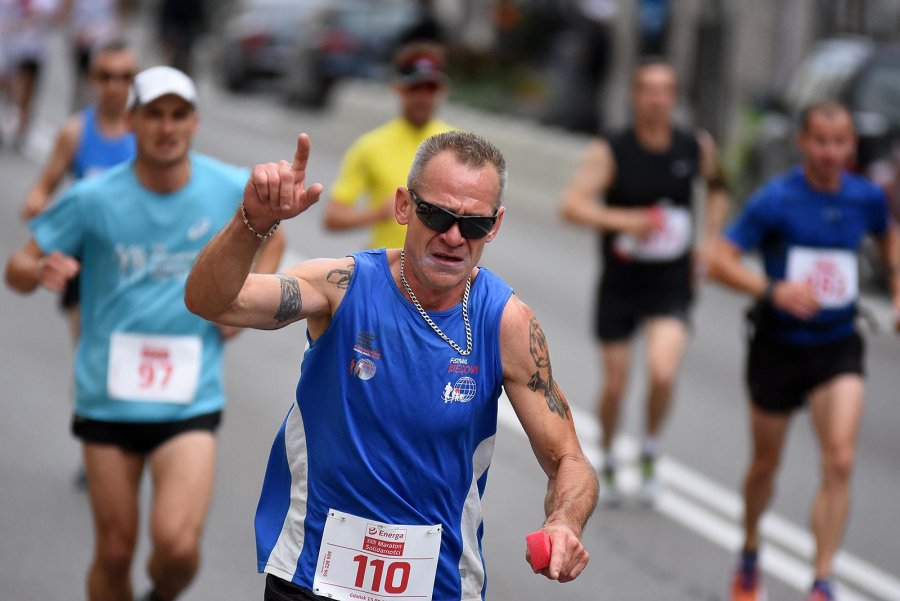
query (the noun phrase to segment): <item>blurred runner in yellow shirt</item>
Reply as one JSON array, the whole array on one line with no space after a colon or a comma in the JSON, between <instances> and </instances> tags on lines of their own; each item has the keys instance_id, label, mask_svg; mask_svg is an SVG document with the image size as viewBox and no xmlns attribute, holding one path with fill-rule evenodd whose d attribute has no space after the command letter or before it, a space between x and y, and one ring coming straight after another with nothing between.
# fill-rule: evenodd
<instances>
[{"instance_id":1,"label":"blurred runner in yellow shirt","mask_svg":"<svg viewBox=\"0 0 900 601\"><path fill-rule=\"evenodd\" d=\"M445 56L442 47L429 43L412 43L401 48L394 57L394 88L400 100L401 115L364 134L349 148L343 159L338 177L332 187L324 219L326 229L335 231L368 227L372 229L370 248L402 248L406 228L395 221L393 208L395 193L398 187L405 186L407 173L419 144L428 137L455 128L433 116L446 91Z\"/></svg>"}]
</instances>

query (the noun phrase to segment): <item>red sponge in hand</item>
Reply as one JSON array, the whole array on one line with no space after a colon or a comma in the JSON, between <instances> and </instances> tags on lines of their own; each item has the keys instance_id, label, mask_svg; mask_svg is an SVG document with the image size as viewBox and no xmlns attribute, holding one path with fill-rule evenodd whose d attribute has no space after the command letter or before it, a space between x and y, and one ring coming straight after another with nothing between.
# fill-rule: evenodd
<instances>
[{"instance_id":1,"label":"red sponge in hand","mask_svg":"<svg viewBox=\"0 0 900 601\"><path fill-rule=\"evenodd\" d=\"M526 536L526 541L533 569L538 571L547 568L550 562L551 544L548 534L544 531L536 531Z\"/></svg>"}]
</instances>

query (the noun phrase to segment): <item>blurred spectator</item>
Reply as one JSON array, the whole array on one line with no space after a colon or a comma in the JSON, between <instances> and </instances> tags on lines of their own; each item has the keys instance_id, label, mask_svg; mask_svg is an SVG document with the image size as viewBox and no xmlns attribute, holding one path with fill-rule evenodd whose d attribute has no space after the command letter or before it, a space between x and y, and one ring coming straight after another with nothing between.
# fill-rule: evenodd
<instances>
[{"instance_id":1,"label":"blurred spectator","mask_svg":"<svg viewBox=\"0 0 900 601\"><path fill-rule=\"evenodd\" d=\"M204 0L162 0L160 7L159 20L159 27L160 41L162 45L163 59L167 64L189 74L191 74L194 43L201 33L205 20L206 13Z\"/></svg>"},{"instance_id":2,"label":"blurred spectator","mask_svg":"<svg viewBox=\"0 0 900 601\"><path fill-rule=\"evenodd\" d=\"M652 55L665 55L668 30L671 12L670 0L640 0L638 8L640 47L641 56Z\"/></svg>"},{"instance_id":3,"label":"blurred spectator","mask_svg":"<svg viewBox=\"0 0 900 601\"><path fill-rule=\"evenodd\" d=\"M611 33L612 21L616 14L617 8L612 0L579 0L578 5L581 15L577 25L576 31L581 40L581 53L577 72L583 82L583 110L576 115L573 125L575 130L598 134L603 124L601 109L601 93L608 73L612 49Z\"/></svg>"},{"instance_id":4,"label":"blurred spectator","mask_svg":"<svg viewBox=\"0 0 900 601\"><path fill-rule=\"evenodd\" d=\"M91 60L91 50L102 42L113 39L121 33L122 19L122 0L63 0L62 17L69 25L74 58L76 75L74 83L72 109L77 110L91 102L88 74Z\"/></svg>"},{"instance_id":5,"label":"blurred spectator","mask_svg":"<svg viewBox=\"0 0 900 601\"><path fill-rule=\"evenodd\" d=\"M602 102L602 93L612 59L612 26L617 13L616 4L611 0L575 0L568 11L564 12L565 21L562 30L555 33L550 51L549 67L551 96L545 119L551 123L575 131L597 134L603 129Z\"/></svg>"},{"instance_id":6,"label":"blurred spectator","mask_svg":"<svg viewBox=\"0 0 900 601\"><path fill-rule=\"evenodd\" d=\"M441 44L444 43L444 34L441 26L435 15L434 8L432 0L418 0L417 5L417 9L418 15L413 24L400 33L397 40L397 44L398 48L409 43L419 41L427 41Z\"/></svg>"},{"instance_id":7,"label":"blurred spectator","mask_svg":"<svg viewBox=\"0 0 900 601\"><path fill-rule=\"evenodd\" d=\"M59 9L58 0L4 0L6 6L2 11L7 14L8 30L3 37L8 67L12 97L17 113L17 122L14 141L15 148L19 148L23 145L30 125L32 106L45 55L48 38Z\"/></svg>"}]
</instances>

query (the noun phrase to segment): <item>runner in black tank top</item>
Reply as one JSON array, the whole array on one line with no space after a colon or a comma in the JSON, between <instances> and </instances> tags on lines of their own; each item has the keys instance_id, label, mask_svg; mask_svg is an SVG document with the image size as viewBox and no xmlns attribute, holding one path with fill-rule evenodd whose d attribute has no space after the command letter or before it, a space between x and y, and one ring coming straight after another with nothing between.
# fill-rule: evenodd
<instances>
[{"instance_id":1,"label":"runner in black tank top","mask_svg":"<svg viewBox=\"0 0 900 601\"><path fill-rule=\"evenodd\" d=\"M709 246L718 234L727 211L728 197L719 175L715 144L705 131L689 132L675 127L671 118L677 99L676 75L671 66L657 61L643 64L635 71L632 84L633 125L607 140L594 139L563 201L562 214L569 221L590 227L600 232L603 271L598 288L595 331L601 346L604 376L603 387L598 404L604 454L601 500L616 505L621 497L615 485L616 461L612 449L630 364L631 339L639 326L645 325L649 379L644 440L642 446L643 500L653 502L657 487L653 466L658 452L658 438L670 405L677 373L688 338L688 323L695 269L704 267ZM705 220L701 235L694 235L693 185L701 175L707 184Z\"/></svg>"},{"instance_id":2,"label":"runner in black tank top","mask_svg":"<svg viewBox=\"0 0 900 601\"><path fill-rule=\"evenodd\" d=\"M606 196L606 205L631 208L656 206L666 208L683 208L693 223L692 191L700 167L700 148L695 133L674 129L669 149L662 152L648 151L636 139L634 129L630 128L609 139L616 166L615 178ZM687 245L674 256L651 261L643 260L628 252L627 235L614 232L601 233L604 272L603 281L605 289L625 293L658 296L675 296L680 300L689 300L691 296L691 246Z\"/></svg>"}]
</instances>

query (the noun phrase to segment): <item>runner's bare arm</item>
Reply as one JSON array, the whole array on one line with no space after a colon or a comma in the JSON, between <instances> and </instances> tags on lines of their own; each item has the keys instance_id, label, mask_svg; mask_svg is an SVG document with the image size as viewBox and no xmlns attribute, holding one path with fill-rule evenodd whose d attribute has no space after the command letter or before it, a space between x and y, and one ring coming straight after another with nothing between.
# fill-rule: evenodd
<instances>
[{"instance_id":1,"label":"runner's bare arm","mask_svg":"<svg viewBox=\"0 0 900 601\"><path fill-rule=\"evenodd\" d=\"M366 227L389 220L393 220L393 195L384 206L377 208L366 207L362 208L352 205L341 203L334 199L329 200L326 209L323 222L326 230L337 231Z\"/></svg>"},{"instance_id":2,"label":"runner's bare arm","mask_svg":"<svg viewBox=\"0 0 900 601\"><path fill-rule=\"evenodd\" d=\"M549 478L544 505L547 517L542 528L550 537L552 546L550 566L540 572L548 578L565 582L575 579L588 563L589 555L581 542L582 531L596 504L598 488L595 472L581 451L568 402L553 378L548 346L542 329L531 309L513 295L505 307L501 323L501 350L504 369L504 387L514 409L528 437L537 459Z\"/></svg>"},{"instance_id":3,"label":"runner's bare arm","mask_svg":"<svg viewBox=\"0 0 900 601\"><path fill-rule=\"evenodd\" d=\"M282 259L286 243L283 229L278 229L274 233L262 246L258 254L252 271L255 273L273 273L277 272Z\"/></svg>"},{"instance_id":4,"label":"runner's bare arm","mask_svg":"<svg viewBox=\"0 0 900 601\"><path fill-rule=\"evenodd\" d=\"M21 218L26 221L31 219L47 208L54 192L62 180L74 161L82 128L82 121L80 116L76 115L70 119L59 132L49 159L36 181L27 194L20 211Z\"/></svg>"},{"instance_id":5,"label":"runner's bare arm","mask_svg":"<svg viewBox=\"0 0 900 601\"><path fill-rule=\"evenodd\" d=\"M654 221L648 210L610 207L600 201L614 181L616 169L614 156L607 142L599 138L591 141L569 187L564 191L561 203L560 211L562 218L573 224L586 226L594 229L627 232L639 235L647 234L653 229Z\"/></svg>"},{"instance_id":6,"label":"runner's bare arm","mask_svg":"<svg viewBox=\"0 0 900 601\"><path fill-rule=\"evenodd\" d=\"M61 292L64 288L69 279L76 276L80 269L80 263L73 258L58 252L54 252L46 256L33 239L32 239L10 257L7 263L5 276L7 284L15 290L25 293L33 292L40 284L53 292Z\"/></svg>"},{"instance_id":7,"label":"runner's bare arm","mask_svg":"<svg viewBox=\"0 0 900 601\"><path fill-rule=\"evenodd\" d=\"M317 201L322 189L320 183L306 187L306 170L310 152L310 142L305 133L298 136L296 152L292 163L283 161L258 165L254 168L243 195L242 206L231 221L201 251L188 279L185 294L185 301L189 309L209 320L228 325L269 329L276 328L306 317L324 315L332 299L328 295L330 288L322 283L314 261L312 268L305 264L278 275L250 274L262 244L268 243L263 238L280 220L295 217Z\"/></svg>"},{"instance_id":8,"label":"runner's bare arm","mask_svg":"<svg viewBox=\"0 0 900 601\"><path fill-rule=\"evenodd\" d=\"M741 258L742 250L730 241L720 236L713 247L709 269L709 277L733 289L759 299L768 296L773 304L801 319L809 319L819 311L819 304L814 291L808 283L782 280L770 283L767 277L744 264Z\"/></svg>"},{"instance_id":9,"label":"runner's bare arm","mask_svg":"<svg viewBox=\"0 0 900 601\"><path fill-rule=\"evenodd\" d=\"M721 233L727 216L730 200L724 174L715 142L710 134L704 130L700 130L697 137L700 148L701 158L701 173L706 185L705 222L704 241L711 243L716 240Z\"/></svg>"}]
</instances>

